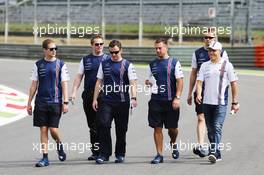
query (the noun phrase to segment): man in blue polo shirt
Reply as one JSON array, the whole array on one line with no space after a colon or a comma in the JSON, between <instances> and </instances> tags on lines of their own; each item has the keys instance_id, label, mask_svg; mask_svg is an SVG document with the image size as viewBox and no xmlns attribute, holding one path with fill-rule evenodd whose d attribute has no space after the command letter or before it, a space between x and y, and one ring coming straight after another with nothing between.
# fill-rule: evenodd
<instances>
[{"instance_id":1,"label":"man in blue polo shirt","mask_svg":"<svg viewBox=\"0 0 264 175\"><path fill-rule=\"evenodd\" d=\"M135 70L133 64L121 57L122 49L121 43L117 40L112 40L109 45L109 51L111 55L111 59L104 60L100 65L98 71L93 101L93 107L97 112L96 120L97 120L99 143L99 147L100 153L96 160L96 164L101 164L108 160L112 153L111 125L113 119L115 123L116 135L115 156L116 158L115 163L123 163L125 158L126 148L126 134L128 127L129 113L130 103L131 101L131 107L137 107L136 90L136 82L137 78ZM99 92L101 92L101 96L98 101ZM129 95L129 91L131 92Z\"/></svg>"},{"instance_id":2,"label":"man in blue polo shirt","mask_svg":"<svg viewBox=\"0 0 264 175\"><path fill-rule=\"evenodd\" d=\"M168 55L168 49L167 40L162 38L155 41L155 45L156 53L158 57L149 64L149 71L147 80L145 82L146 85L152 86L153 91L149 103L148 119L150 127L154 128L154 139L156 147L157 154L151 162L153 164L163 163L163 135L162 130L164 124L167 130L170 137L170 144L172 148L172 157L178 160L179 154L177 147L176 140L178 133L178 123L180 111L180 97L182 93L183 85L183 74L180 63L177 59Z\"/></svg>"},{"instance_id":3,"label":"man in blue polo shirt","mask_svg":"<svg viewBox=\"0 0 264 175\"><path fill-rule=\"evenodd\" d=\"M192 70L190 75L189 90L188 94L187 103L192 106L192 92L194 97L195 109L197 116L198 120L197 125L197 134L198 144L197 146L193 148L193 153L200 156L200 157L204 157L208 155L208 149L204 146L205 132L206 129L205 124L205 120L203 110L203 105L198 104L195 99L196 99L197 94L195 90L194 93L193 92L193 90L195 86L197 75L202 64L203 63L210 60L208 53L208 47L210 43L216 41L216 33L210 27L204 34L203 38L204 46L198 49L193 53L192 60L192 66L191 64ZM223 48L221 51L221 55L223 59L228 60L228 56L225 50ZM202 90L202 94L203 96L203 92Z\"/></svg>"},{"instance_id":4,"label":"man in blue polo shirt","mask_svg":"<svg viewBox=\"0 0 264 175\"><path fill-rule=\"evenodd\" d=\"M198 104L203 104L204 115L208 133L208 137L210 144L210 150L208 159L212 163L221 160L220 144L222 136L222 129L224 122L226 114L227 108L227 95L228 85L231 84L232 99L232 103L231 110L238 111L239 107L237 96L238 96L237 91L237 77L234 71L233 65L228 61L221 56L222 45L218 42L214 41L209 45L208 50L210 61L203 63L199 71L196 84L197 84L197 95L196 100ZM204 82L204 93L202 97L202 88Z\"/></svg>"},{"instance_id":5,"label":"man in blue polo shirt","mask_svg":"<svg viewBox=\"0 0 264 175\"><path fill-rule=\"evenodd\" d=\"M58 156L60 161L66 161L66 155L63 148L59 134L58 128L61 115L62 111L64 113L68 112L68 96L67 81L69 80L69 76L67 68L65 63L61 60L56 58L57 47L53 40L47 39L43 41L42 45L44 53L44 58L37 61L34 66L31 78L32 82L29 92L29 96L27 108L28 115L32 115L32 107L31 103L34 96L37 90L37 94L35 100L35 107L33 112L34 118L33 117L34 126L40 127L40 139L43 153L43 157L40 161L36 163L35 167L43 167L49 165L48 152L48 131L50 131L51 137L55 140L57 144L57 148Z\"/></svg>"},{"instance_id":6,"label":"man in blue polo shirt","mask_svg":"<svg viewBox=\"0 0 264 175\"><path fill-rule=\"evenodd\" d=\"M91 43L92 53L82 58L79 66L79 70L74 80L73 86L72 88L71 99L74 100L76 99L76 94L79 87L84 76L84 90L82 93L83 104L83 108L85 112L86 117L88 126L90 129L90 142L92 145L91 149L92 153L92 155L88 157L88 160L96 160L97 155L98 157L99 147L98 149L99 143L97 133L95 118L96 118L96 112L92 107L93 97L94 93L94 89L97 78L96 77L100 63L108 57L107 55L103 53L103 49L104 43L103 39L101 35L94 35L91 39Z\"/></svg>"}]
</instances>

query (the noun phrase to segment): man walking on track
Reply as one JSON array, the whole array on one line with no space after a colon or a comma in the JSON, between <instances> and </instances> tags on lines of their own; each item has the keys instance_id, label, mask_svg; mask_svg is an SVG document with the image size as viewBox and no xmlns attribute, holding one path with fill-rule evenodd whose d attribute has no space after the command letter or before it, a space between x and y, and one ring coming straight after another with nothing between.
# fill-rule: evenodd
<instances>
[{"instance_id":1,"label":"man walking on track","mask_svg":"<svg viewBox=\"0 0 264 175\"><path fill-rule=\"evenodd\" d=\"M167 130L170 137L170 144L172 148L172 157L177 160L179 156L179 152L177 148L176 140L178 133L178 123L180 112L180 98L182 93L183 85L183 74L180 63L177 59L168 55L168 49L167 40L162 38L155 41L155 45L156 53L158 57L149 64L149 71L147 81L146 79L145 84L153 87L157 87L156 92L152 92L151 98L149 102L149 107L148 116L149 126L154 128L154 139L156 147L157 154L151 162L153 164L163 163L163 136L162 129L164 124Z\"/></svg>"},{"instance_id":2,"label":"man walking on track","mask_svg":"<svg viewBox=\"0 0 264 175\"><path fill-rule=\"evenodd\" d=\"M222 135L222 129L224 122L226 114L227 108L227 101L228 97L227 95L228 85L231 84L232 100L232 104L231 108L235 113L239 110L239 105L237 99L237 77L234 71L233 65L228 61L222 58L221 55L222 46L221 43L214 41L209 45L208 49L210 61L203 63L199 71L197 79L197 95L196 99L197 103L203 105L204 115L208 133L208 138L210 142L210 150L208 159L212 163L214 163L221 160L221 146L220 146ZM204 93L202 97L202 88L204 82Z\"/></svg>"},{"instance_id":3,"label":"man walking on track","mask_svg":"<svg viewBox=\"0 0 264 175\"><path fill-rule=\"evenodd\" d=\"M40 161L36 163L35 167L43 167L49 165L48 152L48 132L49 130L52 137L56 142L57 144L57 150L58 156L60 161L65 161L66 157L58 130L60 118L62 113L68 113L68 88L67 81L69 80L69 76L67 68L65 63L61 60L56 57L57 47L53 40L47 39L43 41L42 45L45 57L37 61L34 66L31 78L32 82L29 92L29 96L27 108L28 115L32 115L32 108L31 103L34 96L37 90L35 102L35 107L33 113L34 118L33 119L34 126L39 127L40 129L40 140L42 148L43 157Z\"/></svg>"},{"instance_id":4,"label":"man walking on track","mask_svg":"<svg viewBox=\"0 0 264 175\"><path fill-rule=\"evenodd\" d=\"M86 117L88 126L90 129L90 142L92 145L91 149L92 153L92 155L88 157L88 160L96 160L97 157L99 153L99 143L97 134L96 123L96 112L92 107L93 97L94 93L94 89L96 82L97 78L96 77L97 73L100 63L108 57L107 55L103 53L103 49L104 43L103 39L101 35L94 35L91 39L91 43L92 53L82 58L79 66L79 70L74 80L71 96L71 99L74 100L76 99L76 94L79 87L84 76L84 89L82 93L83 104L83 108L85 112Z\"/></svg>"},{"instance_id":5,"label":"man walking on track","mask_svg":"<svg viewBox=\"0 0 264 175\"><path fill-rule=\"evenodd\" d=\"M98 127L99 147L100 153L96 160L96 164L102 164L109 160L112 153L111 125L113 119L115 123L116 135L115 156L116 158L115 163L123 163L125 159L126 149L126 135L128 127L129 113L130 103L131 101L131 107L137 107L136 88L136 82L137 78L135 70L132 64L128 61L122 57L122 48L121 43L117 40L112 40L109 45L109 51L111 55L111 59L104 60L100 65L98 72L93 101L93 107L97 112L96 118ZM98 99L99 94L101 89L101 96L99 100ZM129 96L129 91L131 92Z\"/></svg>"}]
</instances>

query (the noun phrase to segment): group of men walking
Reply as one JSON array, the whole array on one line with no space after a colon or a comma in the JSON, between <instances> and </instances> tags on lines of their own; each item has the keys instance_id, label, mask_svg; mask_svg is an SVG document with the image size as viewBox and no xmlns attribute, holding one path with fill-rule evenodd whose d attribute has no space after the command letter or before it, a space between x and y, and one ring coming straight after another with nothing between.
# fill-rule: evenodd
<instances>
[{"instance_id":1,"label":"group of men walking","mask_svg":"<svg viewBox=\"0 0 264 175\"><path fill-rule=\"evenodd\" d=\"M57 47L53 40L48 39L43 42L43 46L44 57L36 62L33 69L27 110L29 115L33 115L34 126L40 127L40 140L42 147L43 157L40 161L36 163L36 167L44 167L49 165L48 152L47 146L48 142L48 131L50 131L52 138L56 141L59 160L66 161L66 155L58 131L61 114L68 112L69 99L75 100L78 88L84 78L84 89L82 93L83 107L86 117L88 126L90 130L90 141L92 145L91 154L87 160L94 161L99 165L107 162L112 154L111 126L113 119L115 124L116 137L115 152L115 163L122 163L125 161L126 149L126 135L128 127L129 115L129 109L137 107L137 77L135 69L131 62L122 57L122 46L120 41L116 40L112 40L108 45L109 55L103 53L104 41L101 35L96 35L91 38L91 43L92 53L86 56L81 59L78 72L75 77L70 97L68 97L68 88L69 74L65 63L56 57ZM209 161L213 163L221 159L221 153L219 147L222 134L222 129L227 109L227 93L229 85L231 83L232 101L232 108L236 113L239 108L237 98L237 78L234 72L232 64L228 60L227 54L222 48L221 43L217 42L214 33L209 31L203 37L205 45L193 54L188 97L187 101L190 106L192 103L192 94L196 83L196 89L194 95L195 109L198 117L197 134L199 146L195 147L193 152L201 157L209 156ZM163 125L168 131L172 152L173 159L179 159L179 154L178 147L176 143L176 139L179 131L178 124L180 113L181 98L183 87L183 73L180 62L177 58L169 55L168 48L168 44L166 39L160 38L154 42L157 58L150 62L148 69L148 75L144 83L153 90L148 105L148 118L149 126L153 128L154 132L154 140L157 153L151 162L153 164L163 163ZM204 147L205 124L207 126L208 138L211 145L209 148ZM33 112L31 104L36 92L35 107Z\"/></svg>"}]
</instances>

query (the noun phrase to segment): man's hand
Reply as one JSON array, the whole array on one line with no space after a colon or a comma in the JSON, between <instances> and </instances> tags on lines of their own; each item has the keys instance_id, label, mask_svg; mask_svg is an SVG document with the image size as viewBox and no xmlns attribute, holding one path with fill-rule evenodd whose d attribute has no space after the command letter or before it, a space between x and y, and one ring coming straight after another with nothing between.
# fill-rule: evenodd
<instances>
[{"instance_id":1,"label":"man's hand","mask_svg":"<svg viewBox=\"0 0 264 175\"><path fill-rule=\"evenodd\" d=\"M232 104L231 107L231 114L234 114L238 112L240 106L237 102L236 104ZM232 111L233 111L233 112L232 113Z\"/></svg>"},{"instance_id":2,"label":"man's hand","mask_svg":"<svg viewBox=\"0 0 264 175\"><path fill-rule=\"evenodd\" d=\"M190 105L192 105L192 95L189 94L187 99L187 103Z\"/></svg>"},{"instance_id":3,"label":"man's hand","mask_svg":"<svg viewBox=\"0 0 264 175\"><path fill-rule=\"evenodd\" d=\"M68 112L68 104L62 104L62 113L64 114Z\"/></svg>"},{"instance_id":4,"label":"man's hand","mask_svg":"<svg viewBox=\"0 0 264 175\"><path fill-rule=\"evenodd\" d=\"M172 106L174 110L178 109L180 106L180 99L174 98L172 102Z\"/></svg>"},{"instance_id":5,"label":"man's hand","mask_svg":"<svg viewBox=\"0 0 264 175\"><path fill-rule=\"evenodd\" d=\"M198 104L202 104L202 96L197 94L196 101Z\"/></svg>"},{"instance_id":6,"label":"man's hand","mask_svg":"<svg viewBox=\"0 0 264 175\"><path fill-rule=\"evenodd\" d=\"M133 99L131 99L131 107L133 108L137 107L137 100Z\"/></svg>"},{"instance_id":7,"label":"man's hand","mask_svg":"<svg viewBox=\"0 0 264 175\"><path fill-rule=\"evenodd\" d=\"M96 110L97 112L98 106L98 101L96 100L94 100L92 104L92 106L95 112Z\"/></svg>"},{"instance_id":8,"label":"man's hand","mask_svg":"<svg viewBox=\"0 0 264 175\"><path fill-rule=\"evenodd\" d=\"M32 114L32 105L27 105L27 112L30 117Z\"/></svg>"}]
</instances>

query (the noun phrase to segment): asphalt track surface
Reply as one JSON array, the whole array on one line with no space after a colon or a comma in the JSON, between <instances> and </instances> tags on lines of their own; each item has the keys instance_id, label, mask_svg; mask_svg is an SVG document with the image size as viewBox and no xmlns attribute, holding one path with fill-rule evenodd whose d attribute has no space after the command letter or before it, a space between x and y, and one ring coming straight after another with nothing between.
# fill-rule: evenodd
<instances>
[{"instance_id":1,"label":"asphalt track surface","mask_svg":"<svg viewBox=\"0 0 264 175\"><path fill-rule=\"evenodd\" d=\"M164 152L165 159L164 163L157 165L150 165L150 161L156 153L153 138L153 130L148 127L147 118L147 103L150 97L141 92L138 96L139 106L134 110L129 122L129 127L127 135L127 149L126 160L124 164L117 164L113 163L115 157L112 156L109 163L102 165L97 165L93 162L89 162L86 160L91 151L86 150L82 154L82 143L89 143L89 133L84 113L82 109L82 101L80 95L83 87L80 87L77 100L75 105L70 107L70 112L63 116L61 120L60 129L63 141L70 145L67 151L67 161L61 162L57 159L57 155L55 150L49 152L50 166L43 168L35 168L34 165L42 155L34 148L33 144L39 143L39 129L32 126L32 118L28 117L7 125L0 127L0 175L23 174L31 175L36 174L50 175L55 174L105 174L109 175L140 174L148 175L159 174L165 175L174 174L210 175L237 174L263 174L264 165L264 161L263 157L264 153L264 134L263 129L264 117L262 112L263 104L263 91L264 83L263 76L255 76L239 75L239 100L241 108L238 114L234 116L227 115L224 126L222 142L231 149L222 152L222 161L215 164L210 164L206 158L200 158L193 154L190 149L181 150L179 159L174 161L171 157L171 152L167 148ZM0 83L23 92L27 94L30 83L29 79L34 61L18 60L0 60ZM195 116L194 106L188 106L186 102L189 78L189 72L184 71L184 89L181 101L181 112L179 124L180 132L177 141L187 144L196 143L196 124L197 120ZM78 63L67 63L71 75L70 90L76 72L78 68ZM143 83L146 73L146 68L137 68L137 72L139 79L139 84ZM164 130L165 137L164 142L169 143L167 132ZM112 128L113 143L115 141L114 132ZM76 148L78 143L79 149Z\"/></svg>"}]
</instances>

